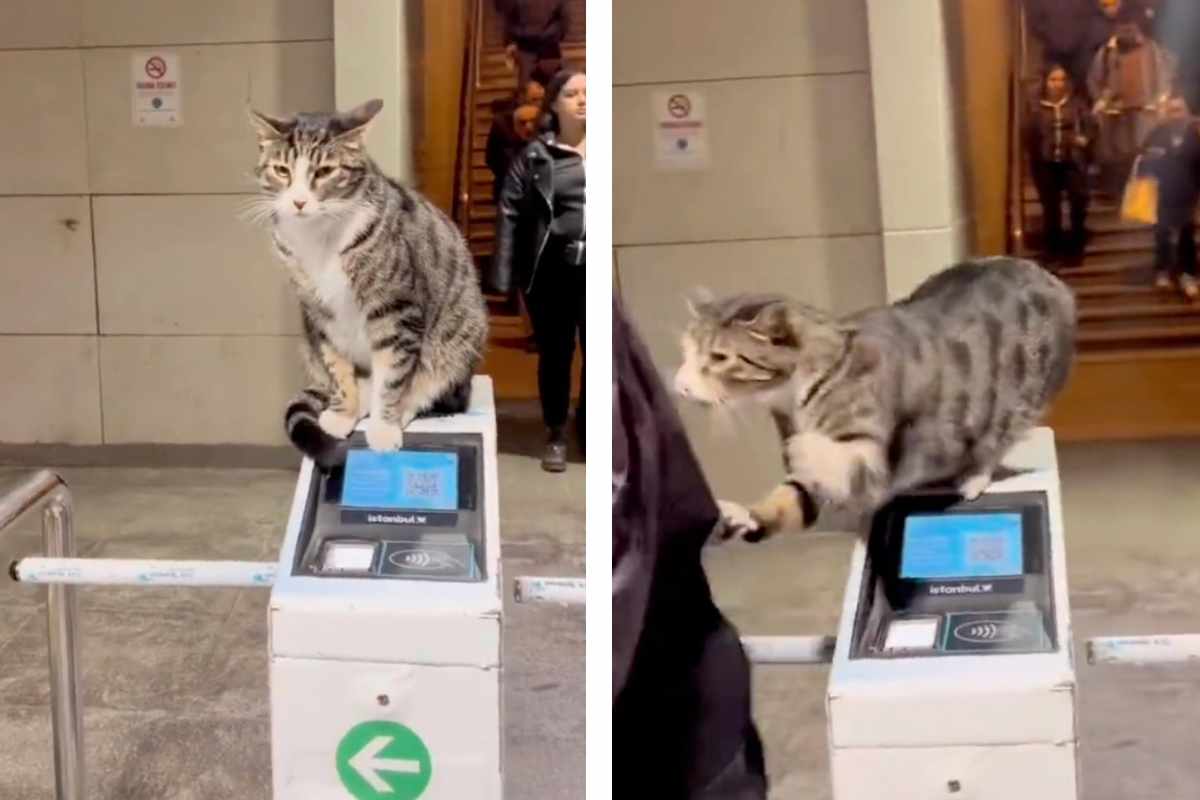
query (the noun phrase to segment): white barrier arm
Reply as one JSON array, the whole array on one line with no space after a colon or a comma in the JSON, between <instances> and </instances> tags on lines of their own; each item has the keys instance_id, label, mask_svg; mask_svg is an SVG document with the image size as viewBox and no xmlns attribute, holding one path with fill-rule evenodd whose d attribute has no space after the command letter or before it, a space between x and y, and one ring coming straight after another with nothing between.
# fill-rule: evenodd
<instances>
[{"instance_id":1,"label":"white barrier arm","mask_svg":"<svg viewBox=\"0 0 1200 800\"><path fill-rule=\"evenodd\" d=\"M522 576L516 578L514 584L514 600L519 603L541 602L546 603L557 603L569 605L583 605L586 601L586 580L581 578L541 577Z\"/></svg>"},{"instance_id":2,"label":"white barrier arm","mask_svg":"<svg viewBox=\"0 0 1200 800\"><path fill-rule=\"evenodd\" d=\"M277 568L276 562L156 560L29 557L13 563L9 572L17 582L36 584L69 584L216 587L250 587L269 588L274 584Z\"/></svg>"},{"instance_id":3,"label":"white barrier arm","mask_svg":"<svg viewBox=\"0 0 1200 800\"><path fill-rule=\"evenodd\" d=\"M824 664L832 661L836 639L832 636L743 636L741 641L750 661L755 664Z\"/></svg>"},{"instance_id":4,"label":"white barrier arm","mask_svg":"<svg viewBox=\"0 0 1200 800\"><path fill-rule=\"evenodd\" d=\"M1087 659L1089 664L1130 664L1135 665L1168 664L1200 661L1200 634L1184 634L1180 635L1159 635L1091 638L1087 642Z\"/></svg>"}]
</instances>

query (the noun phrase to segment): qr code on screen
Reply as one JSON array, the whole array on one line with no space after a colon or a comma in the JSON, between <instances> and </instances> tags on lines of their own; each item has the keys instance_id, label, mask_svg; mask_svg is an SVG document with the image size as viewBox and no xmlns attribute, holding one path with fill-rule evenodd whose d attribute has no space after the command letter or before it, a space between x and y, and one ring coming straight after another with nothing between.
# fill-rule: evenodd
<instances>
[{"instance_id":1,"label":"qr code on screen","mask_svg":"<svg viewBox=\"0 0 1200 800\"><path fill-rule=\"evenodd\" d=\"M1004 538L999 536L977 536L968 538L968 560L973 563L992 563L1005 561L1006 556L1006 543Z\"/></svg>"},{"instance_id":2,"label":"qr code on screen","mask_svg":"<svg viewBox=\"0 0 1200 800\"><path fill-rule=\"evenodd\" d=\"M405 490L407 495L411 497L434 498L440 493L439 473L431 471L409 470L405 476Z\"/></svg>"}]
</instances>

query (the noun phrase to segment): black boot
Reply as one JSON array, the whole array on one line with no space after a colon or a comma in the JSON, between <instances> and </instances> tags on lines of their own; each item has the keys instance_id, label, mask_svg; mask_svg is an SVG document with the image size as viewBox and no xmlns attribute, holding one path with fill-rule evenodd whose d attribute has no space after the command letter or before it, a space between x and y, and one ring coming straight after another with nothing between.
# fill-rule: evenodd
<instances>
[{"instance_id":1,"label":"black boot","mask_svg":"<svg viewBox=\"0 0 1200 800\"><path fill-rule=\"evenodd\" d=\"M562 427L550 428L547 442L544 451L541 463L543 470L550 472L564 472L566 468L566 455L567 445Z\"/></svg>"}]
</instances>

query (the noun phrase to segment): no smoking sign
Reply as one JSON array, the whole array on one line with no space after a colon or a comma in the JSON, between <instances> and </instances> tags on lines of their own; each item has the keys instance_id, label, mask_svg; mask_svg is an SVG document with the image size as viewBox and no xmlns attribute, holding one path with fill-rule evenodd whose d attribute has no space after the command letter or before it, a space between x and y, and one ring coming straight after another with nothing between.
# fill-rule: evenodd
<instances>
[{"instance_id":1,"label":"no smoking sign","mask_svg":"<svg viewBox=\"0 0 1200 800\"><path fill-rule=\"evenodd\" d=\"M178 54L167 51L133 53L131 57L132 77L132 102L133 124L137 127L179 127L182 123L182 79Z\"/></svg>"},{"instance_id":2,"label":"no smoking sign","mask_svg":"<svg viewBox=\"0 0 1200 800\"><path fill-rule=\"evenodd\" d=\"M675 92L655 92L653 98L655 111L654 130L655 165L662 170L700 170L708 168L710 160L707 122L704 96L698 91L679 91Z\"/></svg>"}]
</instances>

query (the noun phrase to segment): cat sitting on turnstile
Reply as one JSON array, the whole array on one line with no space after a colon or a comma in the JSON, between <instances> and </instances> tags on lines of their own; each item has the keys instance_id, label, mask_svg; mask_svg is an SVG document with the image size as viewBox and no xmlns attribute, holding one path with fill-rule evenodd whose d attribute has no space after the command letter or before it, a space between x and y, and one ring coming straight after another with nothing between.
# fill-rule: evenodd
<instances>
[{"instance_id":1,"label":"cat sitting on turnstile","mask_svg":"<svg viewBox=\"0 0 1200 800\"><path fill-rule=\"evenodd\" d=\"M906 300L838 318L780 296L742 295L692 304L693 318L682 339L684 362L674 381L679 394L717 408L750 399L770 409L783 443L786 480L749 508L723 501L721 536L758 541L783 529L812 527L823 504L869 515L899 493L943 482L951 482L966 499L974 499L986 489L1007 450L1038 421L1067 380L1073 358L1076 318L1074 296L1062 282L1031 261L1000 257L967 262L948 268L925 281Z\"/></svg>"},{"instance_id":2,"label":"cat sitting on turnstile","mask_svg":"<svg viewBox=\"0 0 1200 800\"><path fill-rule=\"evenodd\" d=\"M275 252L285 265L301 302L308 386L287 407L284 425L293 444L324 467L339 459L341 442L369 412L367 444L378 451L401 448L404 428L421 412L458 413L468 406L471 378L482 357L488 330L487 314L472 256L459 229L430 201L385 175L365 151L364 134L383 103L375 99L345 113L300 113L279 119L252 111L258 134L259 156L255 172L262 193L250 206L248 216L270 224Z\"/></svg>"}]
</instances>

